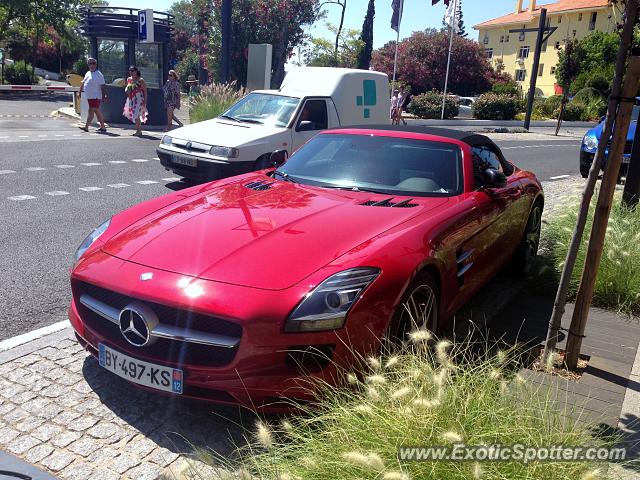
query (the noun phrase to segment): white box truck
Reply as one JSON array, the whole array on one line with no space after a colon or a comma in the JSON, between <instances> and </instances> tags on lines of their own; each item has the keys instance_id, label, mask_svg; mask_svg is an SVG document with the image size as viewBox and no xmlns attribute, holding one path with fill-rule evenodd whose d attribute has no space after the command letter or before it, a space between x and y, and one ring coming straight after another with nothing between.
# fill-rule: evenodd
<instances>
[{"instance_id":1,"label":"white box truck","mask_svg":"<svg viewBox=\"0 0 640 480\"><path fill-rule=\"evenodd\" d=\"M171 131L164 135L156 151L163 166L181 176L196 180L212 180L270 167L270 156L274 151L285 150L290 154L321 130L344 126L358 125L389 124L390 99L388 78L386 74L363 70L319 67L303 67L289 72L279 90L256 90L247 95L217 118L193 124Z\"/></svg>"}]
</instances>

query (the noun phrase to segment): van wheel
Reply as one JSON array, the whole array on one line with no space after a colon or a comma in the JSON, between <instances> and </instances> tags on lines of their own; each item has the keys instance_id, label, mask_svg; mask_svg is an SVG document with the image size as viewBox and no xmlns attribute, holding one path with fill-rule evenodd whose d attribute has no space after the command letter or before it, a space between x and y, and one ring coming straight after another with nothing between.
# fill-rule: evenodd
<instances>
[{"instance_id":1,"label":"van wheel","mask_svg":"<svg viewBox=\"0 0 640 480\"><path fill-rule=\"evenodd\" d=\"M269 153L261 156L254 162L254 166L253 171L256 171L265 169L270 167L269 162L271 154Z\"/></svg>"},{"instance_id":2,"label":"van wheel","mask_svg":"<svg viewBox=\"0 0 640 480\"><path fill-rule=\"evenodd\" d=\"M426 329L436 334L438 323L439 301L439 292L437 284L431 275L425 271L418 274L408 287L392 319L388 332L388 339L391 343L404 342L408 340L408 333L418 329Z\"/></svg>"}]
</instances>

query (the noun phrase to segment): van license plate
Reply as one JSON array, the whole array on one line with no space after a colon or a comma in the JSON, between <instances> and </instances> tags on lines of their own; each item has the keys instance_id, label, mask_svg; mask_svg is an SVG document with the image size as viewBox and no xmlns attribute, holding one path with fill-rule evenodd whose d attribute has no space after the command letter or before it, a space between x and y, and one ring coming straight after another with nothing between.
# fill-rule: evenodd
<instances>
[{"instance_id":1,"label":"van license plate","mask_svg":"<svg viewBox=\"0 0 640 480\"><path fill-rule=\"evenodd\" d=\"M99 363L102 367L131 382L158 390L179 394L183 394L183 370L176 369L154 364L136 359L115 350L103 344L99 344Z\"/></svg>"},{"instance_id":2,"label":"van license plate","mask_svg":"<svg viewBox=\"0 0 640 480\"><path fill-rule=\"evenodd\" d=\"M196 168L197 166L197 159L193 158L174 155L172 155L172 162L176 164L184 165Z\"/></svg>"}]
</instances>

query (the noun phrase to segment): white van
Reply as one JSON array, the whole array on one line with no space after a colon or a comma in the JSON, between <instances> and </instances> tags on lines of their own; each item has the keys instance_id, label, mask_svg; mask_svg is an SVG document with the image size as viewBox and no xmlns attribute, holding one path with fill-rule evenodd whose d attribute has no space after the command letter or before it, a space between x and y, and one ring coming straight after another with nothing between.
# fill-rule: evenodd
<instances>
[{"instance_id":1,"label":"white van","mask_svg":"<svg viewBox=\"0 0 640 480\"><path fill-rule=\"evenodd\" d=\"M386 74L363 70L317 67L304 67L289 72L279 90L261 90L253 91L235 104L219 117L180 128L165 134L156 152L163 166L181 176L199 180L209 180L231 176L270 167L270 156L274 151L285 150L290 154L321 130L350 125L389 124L389 82Z\"/></svg>"}]
</instances>

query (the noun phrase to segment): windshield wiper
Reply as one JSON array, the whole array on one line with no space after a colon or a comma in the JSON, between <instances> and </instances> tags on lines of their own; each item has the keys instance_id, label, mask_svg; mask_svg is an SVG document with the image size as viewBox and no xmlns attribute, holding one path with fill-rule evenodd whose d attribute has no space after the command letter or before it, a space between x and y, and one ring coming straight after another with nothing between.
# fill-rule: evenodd
<instances>
[{"instance_id":1,"label":"windshield wiper","mask_svg":"<svg viewBox=\"0 0 640 480\"><path fill-rule=\"evenodd\" d=\"M273 172L273 176L279 175L285 181L293 183L299 183L287 174L287 173L279 171L280 170L276 170Z\"/></svg>"},{"instance_id":2,"label":"windshield wiper","mask_svg":"<svg viewBox=\"0 0 640 480\"><path fill-rule=\"evenodd\" d=\"M263 124L264 122L257 120L253 119L239 118L234 118L236 121L241 122L255 124Z\"/></svg>"},{"instance_id":3,"label":"windshield wiper","mask_svg":"<svg viewBox=\"0 0 640 480\"><path fill-rule=\"evenodd\" d=\"M387 191L378 190L365 187L355 186L356 185L351 186L345 185L333 185L328 184L324 185L317 185L318 187L323 188L344 190L358 192L376 193L380 194L389 195L391 194Z\"/></svg>"},{"instance_id":4,"label":"windshield wiper","mask_svg":"<svg viewBox=\"0 0 640 480\"><path fill-rule=\"evenodd\" d=\"M220 115L218 118L230 120L235 122L240 123L240 119L239 121L237 118L227 115Z\"/></svg>"}]
</instances>

